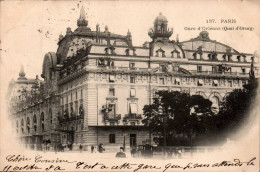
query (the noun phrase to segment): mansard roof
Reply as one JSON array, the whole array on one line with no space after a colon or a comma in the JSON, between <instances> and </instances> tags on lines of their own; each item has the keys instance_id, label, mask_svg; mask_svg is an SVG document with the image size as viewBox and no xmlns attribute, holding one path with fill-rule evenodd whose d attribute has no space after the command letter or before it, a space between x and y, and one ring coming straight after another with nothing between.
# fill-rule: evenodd
<instances>
[{"instance_id":1,"label":"mansard roof","mask_svg":"<svg viewBox=\"0 0 260 172\"><path fill-rule=\"evenodd\" d=\"M215 40L211 40L207 31L201 31L198 37L192 38L190 40L184 41L180 43L185 51L188 50L197 50L198 48L202 48L202 52L203 51L227 52L239 54L243 54L244 53L239 53L238 51L231 47L223 43L219 42Z\"/></svg>"}]
</instances>

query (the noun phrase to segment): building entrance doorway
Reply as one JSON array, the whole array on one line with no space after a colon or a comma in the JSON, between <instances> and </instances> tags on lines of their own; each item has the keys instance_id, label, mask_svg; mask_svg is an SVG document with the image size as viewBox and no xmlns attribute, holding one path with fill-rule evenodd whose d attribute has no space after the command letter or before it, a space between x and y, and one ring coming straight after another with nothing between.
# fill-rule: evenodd
<instances>
[{"instance_id":1,"label":"building entrance doorway","mask_svg":"<svg viewBox=\"0 0 260 172\"><path fill-rule=\"evenodd\" d=\"M135 147L136 145L136 134L130 134L130 147Z\"/></svg>"}]
</instances>

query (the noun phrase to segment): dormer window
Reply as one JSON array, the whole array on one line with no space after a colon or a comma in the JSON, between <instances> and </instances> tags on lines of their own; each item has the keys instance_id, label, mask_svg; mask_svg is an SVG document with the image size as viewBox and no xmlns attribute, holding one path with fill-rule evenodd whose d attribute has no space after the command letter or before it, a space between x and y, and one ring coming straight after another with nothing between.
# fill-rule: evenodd
<instances>
[{"instance_id":1,"label":"dormer window","mask_svg":"<svg viewBox=\"0 0 260 172\"><path fill-rule=\"evenodd\" d=\"M222 56L224 62L225 60L226 62L226 55L225 54Z\"/></svg>"},{"instance_id":2,"label":"dormer window","mask_svg":"<svg viewBox=\"0 0 260 172\"><path fill-rule=\"evenodd\" d=\"M212 55L212 60L217 61L218 61L217 56L216 52L215 54L214 52Z\"/></svg>"},{"instance_id":3,"label":"dormer window","mask_svg":"<svg viewBox=\"0 0 260 172\"><path fill-rule=\"evenodd\" d=\"M232 61L232 55L230 53L228 56L228 61Z\"/></svg>"},{"instance_id":4,"label":"dormer window","mask_svg":"<svg viewBox=\"0 0 260 172\"><path fill-rule=\"evenodd\" d=\"M113 47L109 47L105 48L105 54L113 54L114 56L115 52L115 48Z\"/></svg>"},{"instance_id":5,"label":"dormer window","mask_svg":"<svg viewBox=\"0 0 260 172\"><path fill-rule=\"evenodd\" d=\"M180 52L175 49L176 50L174 50L171 52L172 56L172 58L182 58L180 56Z\"/></svg>"},{"instance_id":6,"label":"dormer window","mask_svg":"<svg viewBox=\"0 0 260 172\"><path fill-rule=\"evenodd\" d=\"M195 59L196 61L197 57L197 53L193 53L193 59Z\"/></svg>"},{"instance_id":7,"label":"dormer window","mask_svg":"<svg viewBox=\"0 0 260 172\"><path fill-rule=\"evenodd\" d=\"M165 55L165 51L160 48L160 50L159 48L156 52L156 57L167 57Z\"/></svg>"},{"instance_id":8,"label":"dormer window","mask_svg":"<svg viewBox=\"0 0 260 172\"><path fill-rule=\"evenodd\" d=\"M212 58L212 54L208 54L208 60L210 60L211 62Z\"/></svg>"},{"instance_id":9,"label":"dormer window","mask_svg":"<svg viewBox=\"0 0 260 172\"><path fill-rule=\"evenodd\" d=\"M237 61L240 62L241 62L241 56L237 56Z\"/></svg>"},{"instance_id":10,"label":"dormer window","mask_svg":"<svg viewBox=\"0 0 260 172\"><path fill-rule=\"evenodd\" d=\"M246 57L247 56L243 55L243 61L246 62L247 62Z\"/></svg>"}]
</instances>

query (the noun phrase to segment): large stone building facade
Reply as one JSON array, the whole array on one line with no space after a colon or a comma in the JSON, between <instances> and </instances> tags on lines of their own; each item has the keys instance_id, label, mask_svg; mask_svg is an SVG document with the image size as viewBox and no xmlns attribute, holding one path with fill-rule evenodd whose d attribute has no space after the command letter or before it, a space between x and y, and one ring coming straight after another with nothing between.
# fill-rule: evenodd
<instances>
[{"instance_id":1,"label":"large stone building facade","mask_svg":"<svg viewBox=\"0 0 260 172\"><path fill-rule=\"evenodd\" d=\"M227 45L210 39L208 32L202 31L198 37L182 42L178 40L169 40L174 30L169 28L167 18L161 14L155 19L153 28L148 33L152 40L151 42L146 42L140 47L132 45L132 37L129 31L124 35L112 34L107 27L102 32L98 24L93 32L88 26L88 22L85 15L84 8L82 8L77 23L78 28L74 32L67 28L66 36L60 35L57 52L49 52L44 57L41 77L45 80L27 80L22 70L17 81L13 81L10 87L10 109L13 131L27 148L42 149L44 143L52 150L60 144L65 145L72 145L72 149L78 149L80 143L85 150L89 150L91 145L103 144L107 150L117 149L121 146L129 147L153 142L151 133L142 124L142 109L144 105L152 103L152 99L156 91L160 90L179 91L200 95L211 100L218 111L219 104L228 93L236 88L242 88L243 84L248 82L250 72L258 73L258 67L253 54L241 53Z\"/></svg>"}]
</instances>

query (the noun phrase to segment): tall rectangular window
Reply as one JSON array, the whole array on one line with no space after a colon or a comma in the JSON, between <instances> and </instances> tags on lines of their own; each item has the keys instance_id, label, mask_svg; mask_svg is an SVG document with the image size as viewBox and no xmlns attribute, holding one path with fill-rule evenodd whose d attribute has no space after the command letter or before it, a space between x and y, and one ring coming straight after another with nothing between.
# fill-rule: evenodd
<instances>
[{"instance_id":1,"label":"tall rectangular window","mask_svg":"<svg viewBox=\"0 0 260 172\"><path fill-rule=\"evenodd\" d=\"M136 67L135 66L135 63L131 62L130 64L129 62L129 67L132 68Z\"/></svg>"},{"instance_id":2,"label":"tall rectangular window","mask_svg":"<svg viewBox=\"0 0 260 172\"><path fill-rule=\"evenodd\" d=\"M135 103L130 103L129 106L129 114L137 114L137 104Z\"/></svg>"},{"instance_id":3,"label":"tall rectangular window","mask_svg":"<svg viewBox=\"0 0 260 172\"><path fill-rule=\"evenodd\" d=\"M160 84L164 85L165 83L165 82L164 78L160 78Z\"/></svg>"},{"instance_id":4,"label":"tall rectangular window","mask_svg":"<svg viewBox=\"0 0 260 172\"><path fill-rule=\"evenodd\" d=\"M130 93L130 97L135 97L136 93L136 90L133 88L131 88Z\"/></svg>"},{"instance_id":5,"label":"tall rectangular window","mask_svg":"<svg viewBox=\"0 0 260 172\"><path fill-rule=\"evenodd\" d=\"M116 108L115 104L109 104L110 113L109 111L108 116L111 120L112 119L115 118L116 112Z\"/></svg>"},{"instance_id":6,"label":"tall rectangular window","mask_svg":"<svg viewBox=\"0 0 260 172\"><path fill-rule=\"evenodd\" d=\"M130 77L130 83L135 83L135 77Z\"/></svg>"},{"instance_id":7,"label":"tall rectangular window","mask_svg":"<svg viewBox=\"0 0 260 172\"><path fill-rule=\"evenodd\" d=\"M242 73L245 74L246 73L246 69L244 68L242 68Z\"/></svg>"},{"instance_id":8,"label":"tall rectangular window","mask_svg":"<svg viewBox=\"0 0 260 172\"><path fill-rule=\"evenodd\" d=\"M202 72L202 66L197 66L197 72Z\"/></svg>"},{"instance_id":9,"label":"tall rectangular window","mask_svg":"<svg viewBox=\"0 0 260 172\"><path fill-rule=\"evenodd\" d=\"M115 134L109 134L109 143L115 143Z\"/></svg>"},{"instance_id":10,"label":"tall rectangular window","mask_svg":"<svg viewBox=\"0 0 260 172\"><path fill-rule=\"evenodd\" d=\"M83 97L83 92L81 88L81 100Z\"/></svg>"},{"instance_id":11,"label":"tall rectangular window","mask_svg":"<svg viewBox=\"0 0 260 172\"><path fill-rule=\"evenodd\" d=\"M212 73L216 73L217 71L217 66L212 66Z\"/></svg>"},{"instance_id":12,"label":"tall rectangular window","mask_svg":"<svg viewBox=\"0 0 260 172\"><path fill-rule=\"evenodd\" d=\"M115 89L113 88L109 88L109 96L115 96Z\"/></svg>"},{"instance_id":13,"label":"tall rectangular window","mask_svg":"<svg viewBox=\"0 0 260 172\"><path fill-rule=\"evenodd\" d=\"M232 81L228 81L228 86L231 87L232 87Z\"/></svg>"},{"instance_id":14,"label":"tall rectangular window","mask_svg":"<svg viewBox=\"0 0 260 172\"><path fill-rule=\"evenodd\" d=\"M75 114L78 115L78 102L75 102Z\"/></svg>"}]
</instances>

